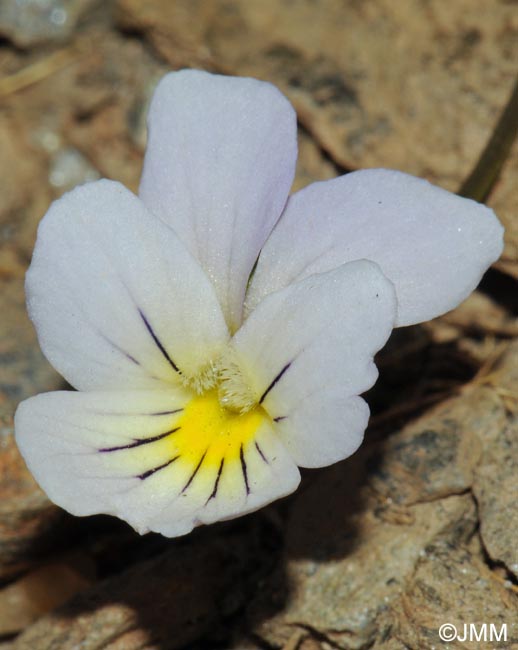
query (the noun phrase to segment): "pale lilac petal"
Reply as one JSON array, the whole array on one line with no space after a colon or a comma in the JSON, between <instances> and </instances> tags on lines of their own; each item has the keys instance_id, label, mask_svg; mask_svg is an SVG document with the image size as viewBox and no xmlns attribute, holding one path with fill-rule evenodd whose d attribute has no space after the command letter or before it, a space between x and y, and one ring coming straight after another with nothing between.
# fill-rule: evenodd
<instances>
[{"instance_id":1,"label":"pale lilac petal","mask_svg":"<svg viewBox=\"0 0 518 650\"><path fill-rule=\"evenodd\" d=\"M172 226L200 263L212 281L230 327L236 329L241 320L244 293L249 275L259 252L284 207L293 178L296 158L296 115L290 104L274 86L253 79L219 76L200 71L184 71L167 74L159 83L152 101L148 118L149 136L140 189L141 198L153 213Z\"/></svg>"},{"instance_id":2,"label":"pale lilac petal","mask_svg":"<svg viewBox=\"0 0 518 650\"><path fill-rule=\"evenodd\" d=\"M407 325L431 319L457 306L476 287L485 271L501 255L503 244L503 230L491 209L473 201L456 196L425 181L396 171L384 170L362 170L331 180L311 185L292 196L283 215L263 249L247 297L247 310L252 310L265 295L312 274L329 270L343 263L357 259L368 259L377 263L396 288L398 303L397 325Z\"/></svg>"},{"instance_id":3,"label":"pale lilac petal","mask_svg":"<svg viewBox=\"0 0 518 650\"><path fill-rule=\"evenodd\" d=\"M256 399L267 411L275 423L277 433L299 466L316 467L333 463L350 455L361 442L368 417L368 408L358 396L372 386L378 375L372 357L385 343L392 329L396 314L396 300L393 286L383 275L376 264L368 261L356 261L323 274L314 275L266 297L252 313L231 341L237 361Z\"/></svg>"},{"instance_id":4,"label":"pale lilac petal","mask_svg":"<svg viewBox=\"0 0 518 650\"><path fill-rule=\"evenodd\" d=\"M160 387L165 382L174 384L194 374L218 355L229 336L213 287L198 264L171 229L151 215L140 200L120 184L109 181L100 181L81 186L54 202L40 225L32 262L26 280L28 311L35 325L43 352L55 368L76 388L86 390Z\"/></svg>"},{"instance_id":5,"label":"pale lilac petal","mask_svg":"<svg viewBox=\"0 0 518 650\"><path fill-rule=\"evenodd\" d=\"M126 521L140 533L154 531L172 537L188 533L197 525L235 517L256 509L294 490L300 481L298 469L278 438L273 433L266 417L251 439L239 448L234 458L227 457L225 465L208 450L201 454L196 449L196 440L190 445L188 432L182 433L193 394L186 390L172 388L166 391L88 392L58 392L39 395L21 403L15 417L16 441L32 474L53 501L74 515L81 516L102 513L116 516Z\"/></svg>"}]
</instances>

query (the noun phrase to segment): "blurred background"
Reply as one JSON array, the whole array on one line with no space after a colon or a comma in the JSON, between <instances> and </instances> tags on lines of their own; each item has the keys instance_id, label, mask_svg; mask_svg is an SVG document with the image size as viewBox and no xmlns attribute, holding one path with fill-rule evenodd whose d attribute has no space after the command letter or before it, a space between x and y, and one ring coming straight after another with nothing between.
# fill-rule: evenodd
<instances>
[{"instance_id":1,"label":"blurred background","mask_svg":"<svg viewBox=\"0 0 518 650\"><path fill-rule=\"evenodd\" d=\"M368 397L374 413L364 447L354 457L331 468L305 473L302 488L294 496L243 519L198 530L186 538L171 541L152 534L141 538L121 522L106 517L72 518L53 506L34 483L12 441L12 416L20 399L64 385L41 354L24 308L23 277L30 259L38 223L52 200L77 184L102 177L116 178L136 192L146 143L145 115L152 90L164 72L185 66L273 81L289 98L298 112L300 153L295 188L363 167L391 167L423 177L449 190L458 191L474 169L511 95L518 63L518 3L514 0L209 0L0 0L0 650L165 650L183 648L396 650L441 648L437 630L443 622L507 624L508 648L518 647L518 341L518 145L507 150L517 105L509 113L493 157L469 186L469 193L492 206L506 227L506 251L475 294L457 310L429 324L397 331L379 358L380 380ZM449 647L487 647L467 642Z\"/></svg>"}]
</instances>

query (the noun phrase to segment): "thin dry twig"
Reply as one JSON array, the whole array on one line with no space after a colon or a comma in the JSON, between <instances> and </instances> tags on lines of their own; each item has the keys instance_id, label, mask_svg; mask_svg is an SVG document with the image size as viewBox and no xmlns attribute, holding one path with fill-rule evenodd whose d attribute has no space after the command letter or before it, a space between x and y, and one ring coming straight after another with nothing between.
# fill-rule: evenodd
<instances>
[{"instance_id":1,"label":"thin dry twig","mask_svg":"<svg viewBox=\"0 0 518 650\"><path fill-rule=\"evenodd\" d=\"M10 75L0 78L0 97L5 97L41 81L77 60L77 50L73 47L69 47L55 52L44 58L38 60Z\"/></svg>"}]
</instances>

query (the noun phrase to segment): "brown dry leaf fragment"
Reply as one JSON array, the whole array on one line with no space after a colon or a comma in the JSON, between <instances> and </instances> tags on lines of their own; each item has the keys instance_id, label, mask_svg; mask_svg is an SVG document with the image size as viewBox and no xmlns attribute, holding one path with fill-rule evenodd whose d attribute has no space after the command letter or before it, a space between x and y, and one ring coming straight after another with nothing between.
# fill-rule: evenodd
<instances>
[{"instance_id":1,"label":"brown dry leaf fragment","mask_svg":"<svg viewBox=\"0 0 518 650\"><path fill-rule=\"evenodd\" d=\"M133 191L137 191L139 181L142 158L129 138L124 107L117 103L113 103L97 111L91 120L82 121L69 129L68 134L71 141L79 150L85 152L103 177L112 178L120 182Z\"/></svg>"}]
</instances>

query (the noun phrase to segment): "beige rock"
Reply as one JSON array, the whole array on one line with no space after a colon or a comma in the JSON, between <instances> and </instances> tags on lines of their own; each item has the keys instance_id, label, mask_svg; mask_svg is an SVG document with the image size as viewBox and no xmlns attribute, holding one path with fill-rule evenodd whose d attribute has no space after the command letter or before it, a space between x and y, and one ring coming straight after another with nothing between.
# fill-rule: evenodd
<instances>
[{"instance_id":1,"label":"beige rock","mask_svg":"<svg viewBox=\"0 0 518 650\"><path fill-rule=\"evenodd\" d=\"M503 563L511 573L518 577L518 545L516 541L516 532L518 528L518 486L517 482L518 468L518 422L516 416L518 389L518 345L514 343L491 376L491 382L501 400L501 410L506 406L511 409L506 420L500 427L487 427L477 432L482 446L481 461L476 471L473 487L479 510L481 536L486 549L492 559L499 563Z\"/></svg>"},{"instance_id":2,"label":"beige rock","mask_svg":"<svg viewBox=\"0 0 518 650\"><path fill-rule=\"evenodd\" d=\"M8 427L3 427L0 431L0 580L4 581L33 566L47 553L54 549L56 538L63 531L60 526L61 514L58 508L52 504L37 486L26 468L14 442L12 424Z\"/></svg>"},{"instance_id":3,"label":"beige rock","mask_svg":"<svg viewBox=\"0 0 518 650\"><path fill-rule=\"evenodd\" d=\"M205 543L177 545L163 555L133 567L119 576L100 583L88 591L75 597L65 606L42 618L22 633L12 645L12 650L31 650L47 648L94 650L173 650L194 642L214 628L224 612L228 615L229 594L236 596L244 579L243 559L251 560L251 545L243 537L233 536L226 541L215 539ZM243 604L238 600L232 604L231 612Z\"/></svg>"},{"instance_id":4,"label":"beige rock","mask_svg":"<svg viewBox=\"0 0 518 650\"><path fill-rule=\"evenodd\" d=\"M387 617L390 621L392 635L407 647L432 650L445 646L439 635L440 626L446 624L454 625L460 640L450 642L447 647L454 649L477 650L481 648L518 648L518 597L511 589L497 579L484 563L480 546L475 539L470 548L456 548L443 542L431 545L417 564L415 572L406 589ZM503 634L502 625L508 626L504 635L498 642L490 628L492 624L497 635ZM470 624L474 625L475 632L482 635L479 641L470 630ZM373 645L376 650L386 647L383 645Z\"/></svg>"},{"instance_id":5,"label":"beige rock","mask_svg":"<svg viewBox=\"0 0 518 650\"><path fill-rule=\"evenodd\" d=\"M51 367L40 352L33 328L26 314L23 287L24 261L13 247L5 247L0 254L0 308L2 316L0 320L0 580L4 580L33 565L53 544L53 535L57 532L56 525L60 517L59 510L51 504L35 483L18 452L13 437L13 413L19 401L41 391L62 387L63 381Z\"/></svg>"},{"instance_id":6,"label":"beige rock","mask_svg":"<svg viewBox=\"0 0 518 650\"><path fill-rule=\"evenodd\" d=\"M118 0L119 21L145 33L172 66L182 50L208 48L208 58L216 67L240 74L255 74L279 84L300 108L300 119L339 164L350 168L385 164L430 177L454 188L470 168L484 144L500 108L504 104L515 73L512 61L518 47L512 38L514 11L505 4L477 7L467 0L448 5L438 0L425 5L409 4L395 6L387 0L366 5L335 0L281 2L277 0L194 2Z\"/></svg>"},{"instance_id":7,"label":"beige rock","mask_svg":"<svg viewBox=\"0 0 518 650\"><path fill-rule=\"evenodd\" d=\"M299 130L298 139L298 154L296 174L292 190L294 192L304 187L313 182L326 180L337 176L339 172L333 163L329 160L311 137L303 130Z\"/></svg>"},{"instance_id":8,"label":"beige rock","mask_svg":"<svg viewBox=\"0 0 518 650\"><path fill-rule=\"evenodd\" d=\"M0 590L0 637L19 632L32 623L38 618L63 603L77 593L90 585L90 581L84 576L73 563L56 562L39 568L6 587Z\"/></svg>"},{"instance_id":9,"label":"beige rock","mask_svg":"<svg viewBox=\"0 0 518 650\"><path fill-rule=\"evenodd\" d=\"M485 433L488 427L505 426L505 410L496 408L494 394L489 389L480 391L449 400L412 422L401 431L389 437L385 443L379 444L370 461L372 484L377 492L399 504L410 504L467 492L472 485L474 472L480 460L482 449L477 433Z\"/></svg>"},{"instance_id":10,"label":"beige rock","mask_svg":"<svg viewBox=\"0 0 518 650\"><path fill-rule=\"evenodd\" d=\"M441 0L423 3L398 3L382 0L372 3L344 3L339 0L297 0L287 3L276 0L219 0L209 3L187 0L171 3L166 0L117 0L118 18L122 25L144 33L162 57L174 68L188 66L257 77L274 82L287 94L297 109L300 121L335 162L343 168L391 167L424 177L455 192L480 155L509 96L516 72L514 63L518 58L517 19L512 6L506 3L477 4L467 0L447 4ZM507 225L505 255L499 267L517 277L516 188L517 148L490 200Z\"/></svg>"},{"instance_id":11,"label":"beige rock","mask_svg":"<svg viewBox=\"0 0 518 650\"><path fill-rule=\"evenodd\" d=\"M506 245L503 256L497 264L498 268L518 279L518 194L516 190L516 180L518 176L518 143L516 143L488 202L498 215L506 229L505 238Z\"/></svg>"},{"instance_id":12,"label":"beige rock","mask_svg":"<svg viewBox=\"0 0 518 650\"><path fill-rule=\"evenodd\" d=\"M118 571L54 611L43 615L8 645L10 650L166 650L192 644L254 650L267 644L287 650L372 647L378 650L442 647L437 638L438 625L452 615L458 620L516 621L516 491L518 354L514 343L498 364L491 365L495 350L518 333L515 315L494 299L477 293L457 310L430 326L397 331L380 360L382 372L377 388L369 395L375 414L362 451L334 468L306 473L300 490L291 499L233 524L213 527L172 543L164 555L142 563L147 542L116 528L111 541ZM145 112L153 85L169 67L193 66L268 79L281 87L295 104L301 124L299 164L294 188L335 175L342 167L391 166L422 175L454 190L466 176L484 145L513 82L517 54L515 10L509 3L443 3L343 2L339 0L214 0L117 0L119 32L113 29L104 10L73 37L68 64L2 98L0 120L0 417L0 581L14 580L2 594L17 593L39 573L35 566L70 545L60 511L49 503L27 472L12 440L12 414L19 399L61 386L61 380L41 356L24 309L23 276L32 248L37 223L50 201L66 187L49 186L56 163L74 146L90 170L137 187L145 141ZM515 274L515 151L490 200L508 225L507 246L501 269ZM75 533L86 531L83 552L105 567L103 524L64 517ZM6 48L0 54L1 77L29 69L40 60L37 51L23 54ZM15 630L44 611L20 600ZM120 550L127 535L137 550L128 557ZM475 382L463 388L482 363L487 365Z\"/></svg>"},{"instance_id":13,"label":"beige rock","mask_svg":"<svg viewBox=\"0 0 518 650\"><path fill-rule=\"evenodd\" d=\"M374 442L348 461L326 470L297 495L288 523L285 561L270 590L279 595L275 613L265 616L267 596L258 596L251 609L251 618L262 616L256 632L274 646L286 643L294 628L310 628L334 645L344 648L359 648L375 642L379 648L397 648L406 643L411 647L423 647L421 623L411 620L409 637L390 631L399 620L391 608L404 601L413 613L413 600L403 594L422 589L414 573L419 571L431 549L463 549L451 559L453 590L462 589L462 606L471 612L472 621L503 622L502 598L510 599L513 608L517 607L516 596L504 585L505 580L483 562L483 555L473 556L467 545L478 523L470 489L476 494L483 542L496 566L504 562L511 574L516 568L516 459L518 455L518 440L514 440L514 418L501 397L518 392L518 345L511 344L497 369L391 436L385 443ZM474 585L474 599L470 601L470 587L461 576L481 573L494 584L499 600L488 610L478 592L479 582ZM455 606L452 600L434 602L436 619L446 623ZM430 649L437 640L438 622L429 634ZM432 598L431 591L423 589L422 598ZM443 562L441 554L434 561Z\"/></svg>"},{"instance_id":14,"label":"beige rock","mask_svg":"<svg viewBox=\"0 0 518 650\"><path fill-rule=\"evenodd\" d=\"M3 0L0 6L0 34L12 40L17 46L28 47L47 42L64 41L72 34L78 21L85 12L95 4L96 0L25 0L21 2L14 0Z\"/></svg>"},{"instance_id":15,"label":"beige rock","mask_svg":"<svg viewBox=\"0 0 518 650\"><path fill-rule=\"evenodd\" d=\"M270 589L277 594L276 586L270 586L264 595L259 595L251 610L252 619L258 616L265 618L257 627L257 633L274 646L286 642L294 627L315 629L333 644L343 648L362 648L372 642L379 632L377 618L399 594L406 579L411 575L420 556L434 539L443 537L455 545L472 532L476 524L473 502L469 496L455 496L432 503L425 503L401 508L389 502L373 499L368 488L362 485L365 478L362 472L354 478L350 475L356 463L350 462L329 470L298 498L288 525L287 549L285 555L285 570L277 578L280 584L288 584L285 605L277 614L266 617L264 612L270 598Z\"/></svg>"},{"instance_id":16,"label":"beige rock","mask_svg":"<svg viewBox=\"0 0 518 650\"><path fill-rule=\"evenodd\" d=\"M21 121L9 115L0 113L0 197L0 247L2 275L10 274L12 270L9 266L10 262L6 257L13 257L12 252L21 250L27 257L31 253L35 238L37 223L46 207L49 194L45 187L45 161L35 148L31 146L27 133L21 125ZM39 189L34 191L35 186Z\"/></svg>"}]
</instances>

